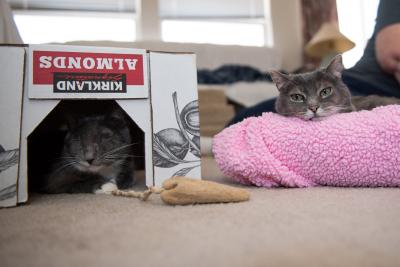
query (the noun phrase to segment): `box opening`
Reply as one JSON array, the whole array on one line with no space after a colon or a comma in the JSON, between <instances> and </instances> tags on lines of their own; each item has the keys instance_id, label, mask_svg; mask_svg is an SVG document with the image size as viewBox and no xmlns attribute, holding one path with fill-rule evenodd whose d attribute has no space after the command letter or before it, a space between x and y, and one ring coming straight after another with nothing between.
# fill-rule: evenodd
<instances>
[{"instance_id":1,"label":"box opening","mask_svg":"<svg viewBox=\"0 0 400 267\"><path fill-rule=\"evenodd\" d=\"M88 173L97 175L108 176L105 172L106 166L118 166L117 171L112 170L110 176L121 170L129 171L128 162L134 162L134 176L135 180L134 187L145 187L145 146L144 133L128 114L113 100L62 100L41 122L28 137L28 188L30 192L51 193L46 186L55 174L63 174L67 171L77 170L77 175ZM127 186L126 182L123 186Z\"/></svg>"}]
</instances>

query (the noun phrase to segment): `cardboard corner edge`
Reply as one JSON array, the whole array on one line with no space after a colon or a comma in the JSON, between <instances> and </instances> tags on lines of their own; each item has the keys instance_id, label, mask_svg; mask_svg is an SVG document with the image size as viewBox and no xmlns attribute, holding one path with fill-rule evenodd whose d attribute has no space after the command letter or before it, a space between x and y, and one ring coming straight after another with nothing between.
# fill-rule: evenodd
<instances>
[{"instance_id":1,"label":"cardboard corner edge","mask_svg":"<svg viewBox=\"0 0 400 267\"><path fill-rule=\"evenodd\" d=\"M22 125L22 114L24 93L25 79L25 74L26 58L28 45L24 44L18 44L4 43L0 44L0 48L6 47L19 48L23 50L22 57L22 69L17 73L21 78L22 83L20 85L21 94L20 96L19 119L19 130L17 131L18 135L18 156L17 173L15 181L15 194L13 197L6 199L0 201L0 208L9 208L19 206L17 205L21 203L25 203L28 199L21 199L19 193L19 187L20 187L19 183L21 180L20 170L21 162L21 147ZM13 201L6 201L11 199Z\"/></svg>"}]
</instances>

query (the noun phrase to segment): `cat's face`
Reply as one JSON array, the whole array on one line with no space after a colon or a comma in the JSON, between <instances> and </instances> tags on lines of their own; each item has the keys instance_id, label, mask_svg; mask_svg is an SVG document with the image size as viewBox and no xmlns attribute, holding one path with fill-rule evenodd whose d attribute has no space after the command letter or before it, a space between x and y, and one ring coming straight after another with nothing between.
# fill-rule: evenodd
<instances>
[{"instance_id":1,"label":"cat's face","mask_svg":"<svg viewBox=\"0 0 400 267\"><path fill-rule=\"evenodd\" d=\"M327 68L320 69L310 73L291 75L286 75L275 71L271 72L271 76L277 87L280 93L275 104L276 111L280 114L286 116L295 116L307 120L325 117L338 113L352 111L353 107L351 103L351 95L349 90L342 80L341 75L343 68L341 56L337 56L332 61Z\"/></svg>"},{"instance_id":2,"label":"cat's face","mask_svg":"<svg viewBox=\"0 0 400 267\"><path fill-rule=\"evenodd\" d=\"M70 126L64 141L63 156L73 162L72 166L81 171L101 173L107 169L111 169L119 166L123 164L124 160L130 156L131 147L132 143L128 127L124 120L118 116L88 116L77 120Z\"/></svg>"}]
</instances>

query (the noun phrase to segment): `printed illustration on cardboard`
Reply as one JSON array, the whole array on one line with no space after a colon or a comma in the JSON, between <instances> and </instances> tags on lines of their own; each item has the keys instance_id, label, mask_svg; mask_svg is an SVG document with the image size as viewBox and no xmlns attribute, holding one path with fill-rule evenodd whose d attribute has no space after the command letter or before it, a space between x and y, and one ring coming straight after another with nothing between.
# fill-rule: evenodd
<instances>
[{"instance_id":1,"label":"printed illustration on cardboard","mask_svg":"<svg viewBox=\"0 0 400 267\"><path fill-rule=\"evenodd\" d=\"M200 160L201 156L200 147L200 133L198 101L194 100L186 104L183 109L179 111L177 92L172 93L173 106L174 105L176 121L179 129L173 128L167 128L158 132L153 135L154 142L153 149L153 161L155 166L162 168L170 168L182 164L184 167L177 171L171 176L184 176L192 170L200 167ZM199 159L191 160L187 159L189 153Z\"/></svg>"},{"instance_id":2,"label":"printed illustration on cardboard","mask_svg":"<svg viewBox=\"0 0 400 267\"><path fill-rule=\"evenodd\" d=\"M0 145L0 173L4 171L17 164L18 163L19 155L19 151L18 149L6 150ZM16 192L16 184L11 184L13 185L4 188L0 188L0 200L4 200L15 196Z\"/></svg>"}]
</instances>

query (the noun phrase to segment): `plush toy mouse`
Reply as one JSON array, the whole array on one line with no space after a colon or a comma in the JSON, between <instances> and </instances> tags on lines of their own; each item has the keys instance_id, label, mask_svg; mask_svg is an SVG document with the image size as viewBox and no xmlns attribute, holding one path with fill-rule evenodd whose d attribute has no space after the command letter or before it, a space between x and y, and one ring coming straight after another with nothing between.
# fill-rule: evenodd
<instances>
[{"instance_id":1,"label":"plush toy mouse","mask_svg":"<svg viewBox=\"0 0 400 267\"><path fill-rule=\"evenodd\" d=\"M117 190L113 191L113 195L119 196L134 197L145 201L152 193L159 194L164 203L171 205L207 204L208 203L222 203L248 201L250 196L249 192L243 189L221 184L215 182L193 179L185 177L180 177L176 176L169 179L164 182L161 188L150 187L149 189L143 192Z\"/></svg>"}]
</instances>

